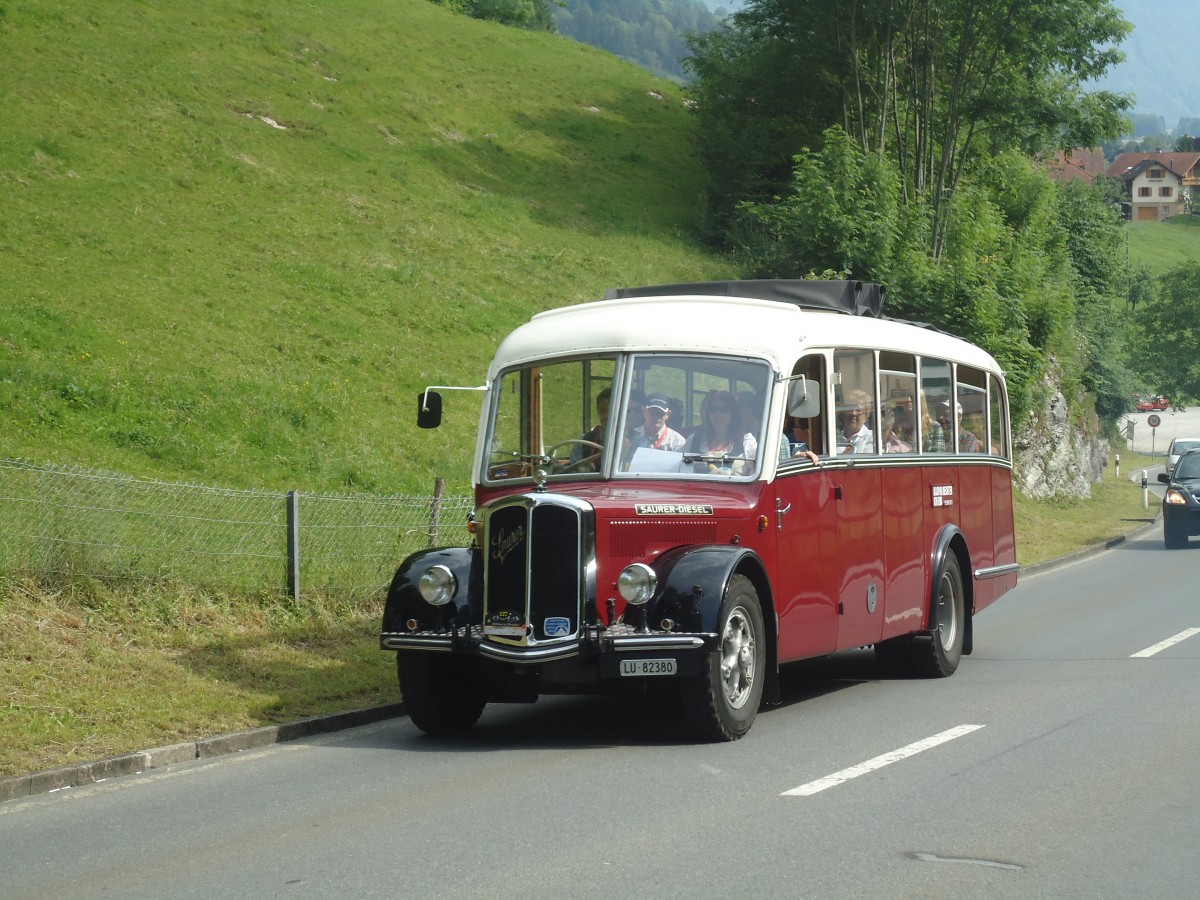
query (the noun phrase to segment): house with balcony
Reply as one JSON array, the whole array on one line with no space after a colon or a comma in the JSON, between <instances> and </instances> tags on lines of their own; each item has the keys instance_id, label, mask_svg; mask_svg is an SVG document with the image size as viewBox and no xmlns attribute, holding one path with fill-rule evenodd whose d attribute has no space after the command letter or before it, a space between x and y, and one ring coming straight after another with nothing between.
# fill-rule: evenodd
<instances>
[{"instance_id":1,"label":"house with balcony","mask_svg":"<svg viewBox=\"0 0 1200 900\"><path fill-rule=\"evenodd\" d=\"M1134 221L1162 221L1174 215L1184 214L1200 208L1200 153L1192 152L1121 153L1106 170L1106 175L1123 181L1130 206L1129 218Z\"/></svg>"}]
</instances>

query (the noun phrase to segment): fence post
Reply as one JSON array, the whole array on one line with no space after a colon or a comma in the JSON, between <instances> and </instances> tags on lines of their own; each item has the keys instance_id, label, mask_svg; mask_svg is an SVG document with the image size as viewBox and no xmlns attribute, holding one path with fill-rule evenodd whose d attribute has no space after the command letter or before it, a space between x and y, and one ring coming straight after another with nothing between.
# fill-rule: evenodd
<instances>
[{"instance_id":1,"label":"fence post","mask_svg":"<svg viewBox=\"0 0 1200 900\"><path fill-rule=\"evenodd\" d=\"M435 547L439 541L441 508L444 489L444 478L438 477L435 481L434 497L431 503L431 514L429 536L429 547Z\"/></svg>"},{"instance_id":2,"label":"fence post","mask_svg":"<svg viewBox=\"0 0 1200 900\"><path fill-rule=\"evenodd\" d=\"M288 595L294 600L299 601L300 585L300 562L299 517L298 511L299 501L299 491L292 490L287 493L286 501L287 519L286 531L287 555L287 587Z\"/></svg>"}]
</instances>

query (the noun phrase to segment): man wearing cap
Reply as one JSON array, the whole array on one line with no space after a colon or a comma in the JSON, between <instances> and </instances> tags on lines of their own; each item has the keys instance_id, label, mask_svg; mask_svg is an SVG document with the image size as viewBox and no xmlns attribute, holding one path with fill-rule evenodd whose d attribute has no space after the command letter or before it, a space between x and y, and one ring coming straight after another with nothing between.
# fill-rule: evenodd
<instances>
[{"instance_id":1,"label":"man wearing cap","mask_svg":"<svg viewBox=\"0 0 1200 900\"><path fill-rule=\"evenodd\" d=\"M634 433L629 450L630 455L642 448L676 451L682 451L686 443L686 438L666 425L670 415L670 404L660 396L651 396L643 406L643 426Z\"/></svg>"},{"instance_id":2,"label":"man wearing cap","mask_svg":"<svg viewBox=\"0 0 1200 900\"><path fill-rule=\"evenodd\" d=\"M956 422L958 429L958 451L962 453L978 453L980 449L978 438L971 432L961 427L963 408L961 403L955 402ZM938 419L943 428L948 430L950 426L950 400L940 403Z\"/></svg>"}]
</instances>

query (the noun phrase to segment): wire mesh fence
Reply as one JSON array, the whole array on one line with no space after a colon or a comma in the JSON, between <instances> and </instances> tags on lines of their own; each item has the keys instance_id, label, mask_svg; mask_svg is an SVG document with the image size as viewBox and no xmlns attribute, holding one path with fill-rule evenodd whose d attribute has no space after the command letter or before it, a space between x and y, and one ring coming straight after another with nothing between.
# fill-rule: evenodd
<instances>
[{"instance_id":1,"label":"wire mesh fence","mask_svg":"<svg viewBox=\"0 0 1200 900\"><path fill-rule=\"evenodd\" d=\"M341 495L223 489L200 485L143 480L113 473L0 459L0 575L32 577L43 581L82 576L113 583L172 579L199 587L254 592L311 592L365 598L386 588L400 560L427 545L465 545L467 514L473 506L470 496L443 496L439 485L430 496Z\"/></svg>"}]
</instances>

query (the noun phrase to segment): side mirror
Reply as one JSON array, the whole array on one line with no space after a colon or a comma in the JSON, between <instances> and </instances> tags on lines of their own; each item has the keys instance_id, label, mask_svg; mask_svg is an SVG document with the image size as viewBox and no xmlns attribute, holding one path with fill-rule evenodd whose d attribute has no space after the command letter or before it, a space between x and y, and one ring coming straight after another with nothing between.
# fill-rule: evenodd
<instances>
[{"instance_id":1,"label":"side mirror","mask_svg":"<svg viewBox=\"0 0 1200 900\"><path fill-rule=\"evenodd\" d=\"M426 429L438 428L441 422L442 408L442 398L439 392L432 391L423 391L418 396L417 426Z\"/></svg>"},{"instance_id":2,"label":"side mirror","mask_svg":"<svg viewBox=\"0 0 1200 900\"><path fill-rule=\"evenodd\" d=\"M821 387L818 381L801 377L789 384L788 407L788 415L797 418L814 418L819 416L821 411Z\"/></svg>"},{"instance_id":3,"label":"side mirror","mask_svg":"<svg viewBox=\"0 0 1200 900\"><path fill-rule=\"evenodd\" d=\"M1167 484L1171 483L1170 482L1170 476L1165 473L1158 473L1157 480L1162 483Z\"/></svg>"}]
</instances>

